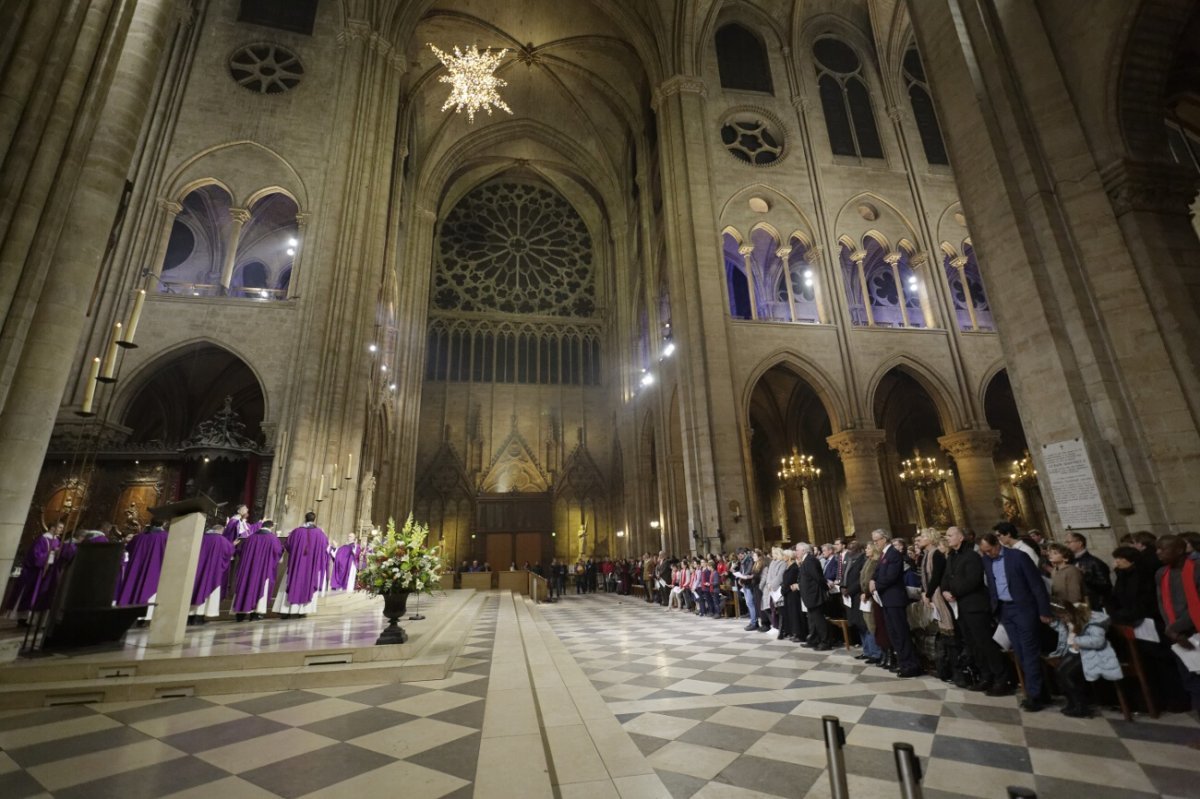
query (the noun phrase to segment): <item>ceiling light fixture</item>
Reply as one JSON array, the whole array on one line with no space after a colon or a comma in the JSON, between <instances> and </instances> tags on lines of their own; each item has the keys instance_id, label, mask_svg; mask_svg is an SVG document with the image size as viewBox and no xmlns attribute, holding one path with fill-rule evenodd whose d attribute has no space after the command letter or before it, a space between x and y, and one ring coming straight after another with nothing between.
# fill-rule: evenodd
<instances>
[{"instance_id":1,"label":"ceiling light fixture","mask_svg":"<svg viewBox=\"0 0 1200 799\"><path fill-rule=\"evenodd\" d=\"M508 52L506 48L496 52L486 49L481 53L475 44L463 50L456 46L452 56L430 43L429 46L449 72L439 78L439 82L451 84L453 90L440 110L444 111L453 107L457 114L466 109L469 121L473 123L476 112L482 109L491 115L493 106L511 114L511 109L499 96L497 89L506 86L508 82L492 74Z\"/></svg>"}]
</instances>

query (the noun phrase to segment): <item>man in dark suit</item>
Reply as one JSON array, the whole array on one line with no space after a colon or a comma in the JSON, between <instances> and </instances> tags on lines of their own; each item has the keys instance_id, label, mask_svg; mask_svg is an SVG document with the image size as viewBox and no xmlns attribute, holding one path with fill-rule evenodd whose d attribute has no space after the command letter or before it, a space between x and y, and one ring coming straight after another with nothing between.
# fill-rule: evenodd
<instances>
[{"instance_id":1,"label":"man in dark suit","mask_svg":"<svg viewBox=\"0 0 1200 799\"><path fill-rule=\"evenodd\" d=\"M800 562L799 574L800 598L806 608L809 631L808 640L802 645L818 651L830 651L828 627L824 614L824 603L827 597L827 585L821 563L809 544L802 543L795 546L796 559Z\"/></svg>"},{"instance_id":2,"label":"man in dark suit","mask_svg":"<svg viewBox=\"0 0 1200 799\"><path fill-rule=\"evenodd\" d=\"M898 660L899 669L897 676L907 678L919 676L923 673L912 641L906 614L906 610L909 600L904 581L904 553L891 544L887 531L875 530L872 534L872 540L883 552L870 584L870 589L878 593L884 614L884 619L887 631Z\"/></svg>"},{"instance_id":3,"label":"man in dark suit","mask_svg":"<svg viewBox=\"0 0 1200 799\"><path fill-rule=\"evenodd\" d=\"M979 545L984 561L991 603L994 610L998 611L1000 624L1004 627L1015 655L1023 670L1026 696L1020 707L1034 713L1046 706L1043 690L1039 640L1040 624L1048 624L1052 618L1049 595L1039 570L1026 555L1005 549L995 533L987 533L980 538Z\"/></svg>"},{"instance_id":4,"label":"man in dark suit","mask_svg":"<svg viewBox=\"0 0 1200 799\"><path fill-rule=\"evenodd\" d=\"M1088 542L1083 534L1072 531L1066 535L1066 544L1073 554L1072 563L1082 572L1086 596L1089 604L1093 609L1104 610L1112 590L1112 584L1109 567L1104 561L1087 551Z\"/></svg>"},{"instance_id":5,"label":"man in dark suit","mask_svg":"<svg viewBox=\"0 0 1200 799\"><path fill-rule=\"evenodd\" d=\"M950 550L940 585L946 602L954 603L955 623L974 662L980 670L980 679L969 690L986 692L990 696L1006 696L1013 692L1008 675L1008 669L1002 652L993 638L994 630L993 613L989 592L984 576L984 566L980 555L966 544L962 530L957 527L950 527L944 537Z\"/></svg>"}]
</instances>

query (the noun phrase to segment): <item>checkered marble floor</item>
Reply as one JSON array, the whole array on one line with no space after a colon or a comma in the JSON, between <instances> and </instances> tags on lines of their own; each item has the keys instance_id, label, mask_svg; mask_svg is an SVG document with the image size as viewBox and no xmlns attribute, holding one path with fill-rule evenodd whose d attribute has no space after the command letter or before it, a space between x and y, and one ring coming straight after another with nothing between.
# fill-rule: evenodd
<instances>
[{"instance_id":1,"label":"checkered marble floor","mask_svg":"<svg viewBox=\"0 0 1200 799\"><path fill-rule=\"evenodd\" d=\"M703 619L633 599L601 594L566 599L538 609L652 765L674 798L829 796L821 717L829 713L840 718L848 739L845 751L852 797L895 797L898 791L891 747L897 740L911 743L923 762L925 797L1006 797L1006 786L1034 788L1042 798L1086 796L1091 799L1200 795L1200 755L1183 745L1200 738L1200 724L1181 714L1126 722L1115 711L1087 720L1066 718L1055 708L1032 714L1019 711L1015 698L992 698L948 686L935 678L902 680L855 660L843 649L817 654L769 634L743 631L744 621Z\"/></svg>"},{"instance_id":2,"label":"checkered marble floor","mask_svg":"<svg viewBox=\"0 0 1200 799\"><path fill-rule=\"evenodd\" d=\"M0 715L0 798L13 799L35 796L133 799L170 796L239 799L246 797L404 796L408 799L462 799L473 794L499 599L489 596L449 677L441 681L203 697L12 711Z\"/></svg>"}]
</instances>

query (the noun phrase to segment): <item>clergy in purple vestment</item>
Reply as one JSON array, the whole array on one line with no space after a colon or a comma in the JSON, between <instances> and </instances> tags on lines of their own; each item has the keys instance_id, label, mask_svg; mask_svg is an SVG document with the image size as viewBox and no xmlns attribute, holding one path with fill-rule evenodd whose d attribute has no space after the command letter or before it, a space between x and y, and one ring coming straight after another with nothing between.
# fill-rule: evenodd
<instances>
[{"instance_id":1,"label":"clergy in purple vestment","mask_svg":"<svg viewBox=\"0 0 1200 799\"><path fill-rule=\"evenodd\" d=\"M238 566L234 584L234 596L232 609L238 621L245 621L246 614L250 614L250 621L258 620L266 613L269 597L275 586L277 571L283 550L283 544L275 534L273 521L265 520L251 526L251 534L239 544Z\"/></svg>"},{"instance_id":2,"label":"clergy in purple vestment","mask_svg":"<svg viewBox=\"0 0 1200 799\"><path fill-rule=\"evenodd\" d=\"M152 618L160 574L167 542L167 531L162 520L153 519L148 529L133 537L126 546L128 560L116 604L120 606L149 604L145 620Z\"/></svg>"},{"instance_id":3,"label":"clergy in purple vestment","mask_svg":"<svg viewBox=\"0 0 1200 799\"><path fill-rule=\"evenodd\" d=\"M233 557L234 545L226 538L220 525L214 525L203 535L190 605L189 624L205 624L208 618L214 618L219 615L221 587Z\"/></svg>"},{"instance_id":4,"label":"clergy in purple vestment","mask_svg":"<svg viewBox=\"0 0 1200 799\"><path fill-rule=\"evenodd\" d=\"M287 568L284 579L276 598L274 609L285 618L295 615L302 617L316 611L316 595L322 584L323 570L328 568L328 539L323 530L315 525L315 513L309 511L305 517L305 524L293 530L284 543L284 550L288 555Z\"/></svg>"},{"instance_id":5,"label":"clergy in purple vestment","mask_svg":"<svg viewBox=\"0 0 1200 799\"><path fill-rule=\"evenodd\" d=\"M224 528L223 534L226 539L232 543L236 543L238 540L246 538L250 535L250 527L247 521L249 511L247 506L243 504L239 506L235 515L229 518Z\"/></svg>"},{"instance_id":6,"label":"clergy in purple vestment","mask_svg":"<svg viewBox=\"0 0 1200 799\"><path fill-rule=\"evenodd\" d=\"M60 545L59 537L64 527L60 521L49 528L30 545L21 562L20 573L15 579L14 589L10 599L10 605L15 608L18 624L27 627L29 612L46 610L53 595L56 573L55 561Z\"/></svg>"},{"instance_id":7,"label":"clergy in purple vestment","mask_svg":"<svg viewBox=\"0 0 1200 799\"><path fill-rule=\"evenodd\" d=\"M332 591L339 591L354 590L355 577L358 569L359 547L354 538L350 537L345 544L338 548L335 555L330 583Z\"/></svg>"}]
</instances>

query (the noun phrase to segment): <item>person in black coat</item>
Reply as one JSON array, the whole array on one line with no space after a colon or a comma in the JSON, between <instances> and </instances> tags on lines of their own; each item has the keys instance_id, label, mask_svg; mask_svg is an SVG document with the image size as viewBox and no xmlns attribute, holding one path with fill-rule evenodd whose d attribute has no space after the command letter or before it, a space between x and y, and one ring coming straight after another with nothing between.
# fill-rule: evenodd
<instances>
[{"instance_id":1,"label":"person in black coat","mask_svg":"<svg viewBox=\"0 0 1200 799\"><path fill-rule=\"evenodd\" d=\"M786 565L781 580L781 589L783 593L784 607L783 618L778 638L799 642L803 640L801 631L807 629L800 624L802 618L799 586L800 565L795 559L794 552L785 553Z\"/></svg>"},{"instance_id":2,"label":"person in black coat","mask_svg":"<svg viewBox=\"0 0 1200 799\"><path fill-rule=\"evenodd\" d=\"M850 606L845 606L849 623L857 630L862 646L862 653L856 656L855 660L862 660L872 664L880 662L882 653L875 642L873 633L867 626L865 618L860 608L860 597L864 592L861 582L862 569L867 559L862 545L856 541L850 541L846 546L844 571L840 587L842 595L850 598Z\"/></svg>"},{"instance_id":3,"label":"person in black coat","mask_svg":"<svg viewBox=\"0 0 1200 799\"><path fill-rule=\"evenodd\" d=\"M802 543L795 547L796 556L799 561L799 589L800 598L806 610L809 630L807 640L803 645L818 651L826 651L830 649L828 627L824 613L824 603L827 597L827 585L823 569L819 559L808 544Z\"/></svg>"},{"instance_id":4,"label":"person in black coat","mask_svg":"<svg viewBox=\"0 0 1200 799\"><path fill-rule=\"evenodd\" d=\"M904 580L905 554L891 542L885 530L874 530L871 539L884 551L870 584L870 589L878 593L881 601L887 631L898 660L899 670L896 675L903 678L920 676L923 672L912 640L906 612L909 601Z\"/></svg>"},{"instance_id":5,"label":"person in black coat","mask_svg":"<svg viewBox=\"0 0 1200 799\"><path fill-rule=\"evenodd\" d=\"M993 639L994 627L990 596L984 577L983 563L980 555L965 543L963 533L959 527L949 527L945 536L950 551L940 582L943 597L949 602L955 603L956 626L974 662L980 670L980 679L969 689L986 692L990 696L1004 696L1013 693L1006 663L1002 651Z\"/></svg>"}]
</instances>

